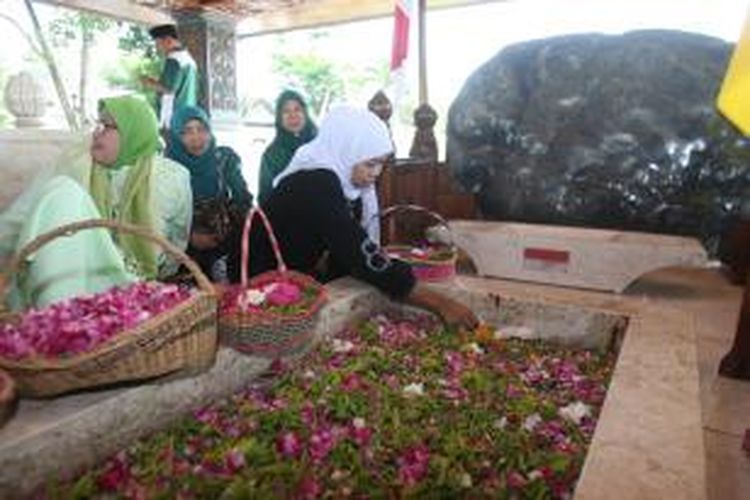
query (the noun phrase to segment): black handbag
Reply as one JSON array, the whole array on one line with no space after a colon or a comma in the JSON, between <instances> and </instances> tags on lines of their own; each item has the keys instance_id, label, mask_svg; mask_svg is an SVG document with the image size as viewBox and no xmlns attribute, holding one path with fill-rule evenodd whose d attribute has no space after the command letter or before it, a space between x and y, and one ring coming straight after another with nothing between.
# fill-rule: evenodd
<instances>
[{"instance_id":1,"label":"black handbag","mask_svg":"<svg viewBox=\"0 0 750 500\"><path fill-rule=\"evenodd\" d=\"M226 168L226 158L217 165L219 187L218 196L194 198L192 227L194 232L217 235L222 239L226 238L233 226L238 220L242 220L244 215L241 208L232 198L231 193L227 185L225 172Z\"/></svg>"}]
</instances>

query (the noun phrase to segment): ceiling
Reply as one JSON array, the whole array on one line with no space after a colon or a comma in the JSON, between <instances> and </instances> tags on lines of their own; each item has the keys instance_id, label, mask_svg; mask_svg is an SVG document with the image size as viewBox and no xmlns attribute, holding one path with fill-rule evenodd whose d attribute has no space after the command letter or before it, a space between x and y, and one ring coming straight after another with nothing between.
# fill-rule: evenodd
<instances>
[{"instance_id":1,"label":"ceiling","mask_svg":"<svg viewBox=\"0 0 750 500\"><path fill-rule=\"evenodd\" d=\"M394 8L394 0L34 0L82 10L92 11L111 17L147 24L159 24L173 21L172 14L183 11L196 12L238 23L238 35L243 36L251 36L269 32L290 30L346 22L391 15ZM427 7L431 9L452 7L501 0L427 0Z\"/></svg>"},{"instance_id":2,"label":"ceiling","mask_svg":"<svg viewBox=\"0 0 750 500\"><path fill-rule=\"evenodd\" d=\"M193 11L210 12L228 15L236 19L240 19L260 15L279 10L284 10L297 7L303 7L307 4L314 3L320 0L131 0L131 2L145 7L153 8L167 12L182 11Z\"/></svg>"}]
</instances>

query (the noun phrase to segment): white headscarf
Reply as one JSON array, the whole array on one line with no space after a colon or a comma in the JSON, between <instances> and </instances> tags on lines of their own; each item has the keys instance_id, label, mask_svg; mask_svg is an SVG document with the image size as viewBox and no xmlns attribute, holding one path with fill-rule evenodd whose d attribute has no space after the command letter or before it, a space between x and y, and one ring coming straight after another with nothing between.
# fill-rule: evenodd
<instances>
[{"instance_id":1,"label":"white headscarf","mask_svg":"<svg viewBox=\"0 0 750 500\"><path fill-rule=\"evenodd\" d=\"M350 201L362 199L362 224L372 240L379 244L380 240L379 208L375 185L362 189L353 185L351 181L352 171L355 165L361 162L392 153L394 149L389 130L382 120L367 109L348 106L338 106L330 110L321 123L316 138L298 149L286 169L274 179L274 188L285 178L299 171L322 169L333 171L339 179L345 196Z\"/></svg>"}]
</instances>

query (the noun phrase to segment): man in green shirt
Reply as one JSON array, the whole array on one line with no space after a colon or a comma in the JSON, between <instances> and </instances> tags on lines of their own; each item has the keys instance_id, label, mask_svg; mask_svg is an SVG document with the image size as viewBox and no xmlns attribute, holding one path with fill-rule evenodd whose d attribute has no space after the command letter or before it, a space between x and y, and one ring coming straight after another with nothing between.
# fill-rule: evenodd
<instances>
[{"instance_id":1,"label":"man in green shirt","mask_svg":"<svg viewBox=\"0 0 750 500\"><path fill-rule=\"evenodd\" d=\"M150 36L154 39L158 52L165 57L165 63L159 79L146 76L142 77L142 83L157 92L156 110L162 130L168 128L173 114L180 107L189 105L194 106L198 104L198 72L196 63L189 53L181 44L175 25L158 25L149 30Z\"/></svg>"}]
</instances>

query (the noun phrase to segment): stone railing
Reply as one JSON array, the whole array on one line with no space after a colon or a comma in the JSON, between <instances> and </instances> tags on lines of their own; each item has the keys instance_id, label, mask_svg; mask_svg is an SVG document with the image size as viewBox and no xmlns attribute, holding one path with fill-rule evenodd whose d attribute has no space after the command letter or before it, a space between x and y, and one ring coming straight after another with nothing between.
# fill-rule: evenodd
<instances>
[{"instance_id":1,"label":"stone railing","mask_svg":"<svg viewBox=\"0 0 750 500\"><path fill-rule=\"evenodd\" d=\"M38 129L12 129L8 130L0 130L0 212L4 210L41 170L54 166L65 151L70 149L80 138L79 134L67 131Z\"/></svg>"},{"instance_id":2,"label":"stone railing","mask_svg":"<svg viewBox=\"0 0 750 500\"><path fill-rule=\"evenodd\" d=\"M42 169L50 168L58 161L62 153L74 145L81 135L70 131L43 129L43 118L46 106L46 100L42 87L30 73L22 71L10 78L4 92L4 99L7 108L14 118L13 124L15 128L0 131L0 212L6 209L12 201Z\"/></svg>"}]
</instances>

